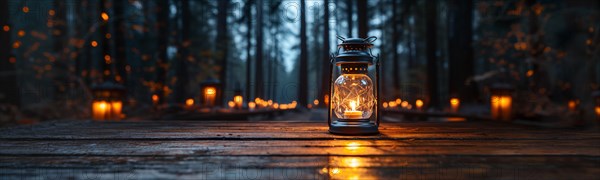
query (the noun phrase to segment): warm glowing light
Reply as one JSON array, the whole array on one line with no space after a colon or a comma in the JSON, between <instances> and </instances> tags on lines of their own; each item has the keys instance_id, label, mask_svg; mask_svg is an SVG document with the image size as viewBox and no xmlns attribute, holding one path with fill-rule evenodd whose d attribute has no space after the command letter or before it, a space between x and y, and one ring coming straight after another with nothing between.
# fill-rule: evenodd
<instances>
[{"instance_id":1,"label":"warm glowing light","mask_svg":"<svg viewBox=\"0 0 600 180\"><path fill-rule=\"evenodd\" d=\"M534 75L534 71L532 70L528 70L526 74L527 77L530 77Z\"/></svg>"},{"instance_id":2,"label":"warm glowing light","mask_svg":"<svg viewBox=\"0 0 600 180\"><path fill-rule=\"evenodd\" d=\"M576 110L577 102L574 100L569 100L568 105L569 110L574 111Z\"/></svg>"},{"instance_id":3,"label":"warm glowing light","mask_svg":"<svg viewBox=\"0 0 600 180\"><path fill-rule=\"evenodd\" d=\"M407 108L409 104L407 101L404 101L400 104L402 108Z\"/></svg>"},{"instance_id":4,"label":"warm glowing light","mask_svg":"<svg viewBox=\"0 0 600 180\"><path fill-rule=\"evenodd\" d=\"M109 33L107 33L106 35L105 33L105 38L108 39L109 39L113 36Z\"/></svg>"},{"instance_id":5,"label":"warm glowing light","mask_svg":"<svg viewBox=\"0 0 600 180\"><path fill-rule=\"evenodd\" d=\"M599 117L600 119L600 106L596 106L595 108L595 112L598 118Z\"/></svg>"},{"instance_id":6,"label":"warm glowing light","mask_svg":"<svg viewBox=\"0 0 600 180\"><path fill-rule=\"evenodd\" d=\"M450 104L451 108L450 106L452 112L458 112L458 111L460 104L460 100L457 98L451 98L450 100Z\"/></svg>"},{"instance_id":7,"label":"warm glowing light","mask_svg":"<svg viewBox=\"0 0 600 180\"><path fill-rule=\"evenodd\" d=\"M50 16L54 16L55 14L55 10L52 9L48 11L48 13Z\"/></svg>"},{"instance_id":8,"label":"warm glowing light","mask_svg":"<svg viewBox=\"0 0 600 180\"><path fill-rule=\"evenodd\" d=\"M268 106L269 106L273 105L273 101L272 100L268 100L267 102Z\"/></svg>"},{"instance_id":9,"label":"warm glowing light","mask_svg":"<svg viewBox=\"0 0 600 180\"><path fill-rule=\"evenodd\" d=\"M271 106L275 109L278 109L279 108L279 104L277 103L275 103Z\"/></svg>"},{"instance_id":10,"label":"warm glowing light","mask_svg":"<svg viewBox=\"0 0 600 180\"><path fill-rule=\"evenodd\" d=\"M383 102L382 106L383 104L383 108L388 108L388 103L387 102Z\"/></svg>"},{"instance_id":11,"label":"warm glowing light","mask_svg":"<svg viewBox=\"0 0 600 180\"><path fill-rule=\"evenodd\" d=\"M102 20L107 21L109 20L109 16L106 12L102 12L101 15Z\"/></svg>"},{"instance_id":12,"label":"warm glowing light","mask_svg":"<svg viewBox=\"0 0 600 180\"><path fill-rule=\"evenodd\" d=\"M3 28L4 31L7 32L10 30L10 26L6 25L4 25Z\"/></svg>"},{"instance_id":13,"label":"warm glowing light","mask_svg":"<svg viewBox=\"0 0 600 180\"><path fill-rule=\"evenodd\" d=\"M346 149L351 150L356 150L360 148L360 144L355 142L351 142L346 145Z\"/></svg>"},{"instance_id":14,"label":"warm glowing light","mask_svg":"<svg viewBox=\"0 0 600 180\"><path fill-rule=\"evenodd\" d=\"M22 37L26 35L26 32L23 30L19 30L17 34L19 37Z\"/></svg>"},{"instance_id":15,"label":"warm glowing light","mask_svg":"<svg viewBox=\"0 0 600 180\"><path fill-rule=\"evenodd\" d=\"M107 54L107 55L104 56L105 63L107 64L111 64L111 56Z\"/></svg>"},{"instance_id":16,"label":"warm glowing light","mask_svg":"<svg viewBox=\"0 0 600 180\"><path fill-rule=\"evenodd\" d=\"M185 102L186 106L190 107L194 105L194 99L190 98L188 98Z\"/></svg>"},{"instance_id":17,"label":"warm glowing light","mask_svg":"<svg viewBox=\"0 0 600 180\"><path fill-rule=\"evenodd\" d=\"M403 101L399 98L397 98L395 101L396 104L399 104Z\"/></svg>"},{"instance_id":18,"label":"warm glowing light","mask_svg":"<svg viewBox=\"0 0 600 180\"><path fill-rule=\"evenodd\" d=\"M153 94L152 97L151 97L154 104L158 104L159 100L159 96L157 94Z\"/></svg>"},{"instance_id":19,"label":"warm glowing light","mask_svg":"<svg viewBox=\"0 0 600 180\"><path fill-rule=\"evenodd\" d=\"M492 95L491 98L491 112L492 118L502 120L510 120L511 116L512 97L508 95Z\"/></svg>"},{"instance_id":20,"label":"warm glowing light","mask_svg":"<svg viewBox=\"0 0 600 180\"><path fill-rule=\"evenodd\" d=\"M333 174L339 174L340 172L339 168L333 168L331 172Z\"/></svg>"},{"instance_id":21,"label":"warm glowing light","mask_svg":"<svg viewBox=\"0 0 600 180\"><path fill-rule=\"evenodd\" d=\"M234 108L236 104L234 103L236 102L230 101L228 103L229 108Z\"/></svg>"},{"instance_id":22,"label":"warm glowing light","mask_svg":"<svg viewBox=\"0 0 600 180\"><path fill-rule=\"evenodd\" d=\"M118 120L123 116L122 113L122 107L123 105L121 101L114 101L110 102L104 101L93 101L92 104L92 118L95 120L106 120L110 119L114 120Z\"/></svg>"},{"instance_id":23,"label":"warm glowing light","mask_svg":"<svg viewBox=\"0 0 600 180\"><path fill-rule=\"evenodd\" d=\"M329 95L324 95L324 101L325 105L329 105Z\"/></svg>"},{"instance_id":24,"label":"warm glowing light","mask_svg":"<svg viewBox=\"0 0 600 180\"><path fill-rule=\"evenodd\" d=\"M90 45L93 47L97 47L98 45L97 41L91 41Z\"/></svg>"},{"instance_id":25,"label":"warm glowing light","mask_svg":"<svg viewBox=\"0 0 600 180\"><path fill-rule=\"evenodd\" d=\"M234 96L233 100L237 108L241 108L243 104L243 97L241 95L238 95Z\"/></svg>"},{"instance_id":26,"label":"warm glowing light","mask_svg":"<svg viewBox=\"0 0 600 180\"><path fill-rule=\"evenodd\" d=\"M417 108L417 109L421 110L422 106L423 108L424 103L421 99L417 99L415 103L415 104Z\"/></svg>"},{"instance_id":27,"label":"warm glowing light","mask_svg":"<svg viewBox=\"0 0 600 180\"><path fill-rule=\"evenodd\" d=\"M353 158L344 159L345 162L343 163L352 168L356 168L360 166L361 163L360 163L359 159L353 157Z\"/></svg>"},{"instance_id":28,"label":"warm glowing light","mask_svg":"<svg viewBox=\"0 0 600 180\"><path fill-rule=\"evenodd\" d=\"M316 98L313 102L314 105L317 106L319 105L319 100L317 99Z\"/></svg>"},{"instance_id":29,"label":"warm glowing light","mask_svg":"<svg viewBox=\"0 0 600 180\"><path fill-rule=\"evenodd\" d=\"M283 110L287 110L289 107L289 105L287 104L280 104L279 107L279 109Z\"/></svg>"},{"instance_id":30,"label":"warm glowing light","mask_svg":"<svg viewBox=\"0 0 600 180\"><path fill-rule=\"evenodd\" d=\"M207 106L213 106L215 105L216 93L216 88L214 87L205 87L204 90L203 95L204 93L204 105Z\"/></svg>"},{"instance_id":31,"label":"warm glowing light","mask_svg":"<svg viewBox=\"0 0 600 180\"><path fill-rule=\"evenodd\" d=\"M394 108L397 107L398 104L394 101L390 101L388 104L390 108Z\"/></svg>"},{"instance_id":32,"label":"warm glowing light","mask_svg":"<svg viewBox=\"0 0 600 180\"><path fill-rule=\"evenodd\" d=\"M22 9L22 10L24 13L28 13L30 9L26 6L25 5Z\"/></svg>"},{"instance_id":33,"label":"warm glowing light","mask_svg":"<svg viewBox=\"0 0 600 180\"><path fill-rule=\"evenodd\" d=\"M351 100L349 103L351 110L346 110L344 113L344 117L348 119L359 119L363 117L363 112L361 111L357 111L356 109L359 105L359 101L357 100L358 101Z\"/></svg>"},{"instance_id":34,"label":"warm glowing light","mask_svg":"<svg viewBox=\"0 0 600 180\"><path fill-rule=\"evenodd\" d=\"M249 101L248 106L250 110L254 110L256 106L256 103L254 102L250 102Z\"/></svg>"}]
</instances>

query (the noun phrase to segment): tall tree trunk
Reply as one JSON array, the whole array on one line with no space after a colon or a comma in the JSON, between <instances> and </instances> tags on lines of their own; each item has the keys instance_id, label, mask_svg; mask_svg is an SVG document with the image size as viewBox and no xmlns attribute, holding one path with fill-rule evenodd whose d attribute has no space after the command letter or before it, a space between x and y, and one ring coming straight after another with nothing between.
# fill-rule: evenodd
<instances>
[{"instance_id":1,"label":"tall tree trunk","mask_svg":"<svg viewBox=\"0 0 600 180\"><path fill-rule=\"evenodd\" d=\"M346 16L348 25L348 32L347 37L353 37L353 17L352 19L353 13L353 7L354 5L353 0L346 0L346 8L347 6L346 14L347 12Z\"/></svg>"},{"instance_id":2,"label":"tall tree trunk","mask_svg":"<svg viewBox=\"0 0 600 180\"><path fill-rule=\"evenodd\" d=\"M357 5L358 25L358 37L363 38L367 38L368 36L369 29L368 12L368 1L366 0L357 0Z\"/></svg>"},{"instance_id":3,"label":"tall tree trunk","mask_svg":"<svg viewBox=\"0 0 600 180\"><path fill-rule=\"evenodd\" d=\"M473 7L473 0L450 0L450 12L452 13L449 24L449 34L448 32L449 39L448 43L449 61L449 94L460 97L463 101L468 102L474 100L477 92L474 90L470 90L476 88L473 86L465 88L465 81L474 74L474 66L472 42L472 25L473 17L472 13Z\"/></svg>"},{"instance_id":4,"label":"tall tree trunk","mask_svg":"<svg viewBox=\"0 0 600 180\"><path fill-rule=\"evenodd\" d=\"M429 99L429 106L432 108L438 108L440 100L439 101L438 84L438 66L436 54L437 48L437 1L426 1L426 7L427 11L426 16L426 47L427 69L427 87Z\"/></svg>"},{"instance_id":5,"label":"tall tree trunk","mask_svg":"<svg viewBox=\"0 0 600 180\"><path fill-rule=\"evenodd\" d=\"M255 2L252 0L247 0L247 1L244 8L245 8L246 27L247 27L246 38L246 53L247 57L246 62L246 89L245 87L246 95L246 101L249 102L253 100L253 97L251 92L252 66L252 58L251 54L252 44L252 4Z\"/></svg>"},{"instance_id":6,"label":"tall tree trunk","mask_svg":"<svg viewBox=\"0 0 600 180\"><path fill-rule=\"evenodd\" d=\"M394 69L398 68L399 70L399 60L397 50L399 37L398 32L398 28L397 28L399 24L398 17L398 11L397 2L395 1L391 1L392 5L392 15L391 19L392 23L391 22L392 30L392 60ZM401 85L400 74L401 71L393 71L393 76L394 92L400 92Z\"/></svg>"},{"instance_id":7,"label":"tall tree trunk","mask_svg":"<svg viewBox=\"0 0 600 180\"><path fill-rule=\"evenodd\" d=\"M263 85L264 87L264 79L263 74L262 72L264 68L263 65L263 22L264 24L263 17L263 0L257 0L257 17L256 40L256 51L255 55L256 60L255 71L255 93L256 97L264 98Z\"/></svg>"},{"instance_id":8,"label":"tall tree trunk","mask_svg":"<svg viewBox=\"0 0 600 180\"><path fill-rule=\"evenodd\" d=\"M329 81L330 81L329 76L330 71L329 67L330 63L330 41L329 30L330 32L329 23L329 2L328 0L324 0L324 13L323 18L324 16L324 22L323 26L324 30L323 35L323 53L321 63L321 87L319 97L316 99L321 99L321 106L325 107L325 95L329 95L330 90L330 86Z\"/></svg>"},{"instance_id":9,"label":"tall tree trunk","mask_svg":"<svg viewBox=\"0 0 600 180\"><path fill-rule=\"evenodd\" d=\"M127 63L127 55L126 53L127 43L125 39L128 31L125 22L125 14L126 6L129 1L113 1L114 9L114 18L113 20L115 32L114 37L115 35L115 47L116 51L115 58L113 58L113 63L114 61L116 67L115 78L118 82L125 84L127 86L128 82L127 79L127 73L126 69Z\"/></svg>"},{"instance_id":10,"label":"tall tree trunk","mask_svg":"<svg viewBox=\"0 0 600 180\"><path fill-rule=\"evenodd\" d=\"M189 1L185 0L181 0L177 3L179 3L181 28L180 33L180 41L178 49L178 57L176 61L177 65L176 75L177 79L174 91L175 91L174 98L175 102L182 105L187 97L187 93L186 88L189 81L186 62L189 56L189 52L188 48L191 43L190 36L190 20L191 14L190 10Z\"/></svg>"},{"instance_id":11,"label":"tall tree trunk","mask_svg":"<svg viewBox=\"0 0 600 180\"><path fill-rule=\"evenodd\" d=\"M169 11L169 5L170 5L169 1L164 1L160 0L162 1L158 1L156 8L158 9L157 21L158 31L158 56L156 60L157 75L156 82L160 87L156 94L158 95L159 99L158 103L161 104L165 103L166 93L164 90L167 86L166 84L167 66L167 58L168 60L167 52L167 48L169 41Z\"/></svg>"},{"instance_id":12,"label":"tall tree trunk","mask_svg":"<svg viewBox=\"0 0 600 180\"><path fill-rule=\"evenodd\" d=\"M102 65L102 72L103 76L102 81L105 81L112 80L111 61L112 56L110 52L110 39L108 35L110 33L109 28L109 23L110 19L106 19L108 20L104 20L100 28L100 33L102 40L103 38L102 45L102 59L101 57ZM108 10L107 3L109 3L105 0L101 0L100 3L101 8L101 13L106 13L108 16L108 13L107 8Z\"/></svg>"},{"instance_id":13,"label":"tall tree trunk","mask_svg":"<svg viewBox=\"0 0 600 180\"><path fill-rule=\"evenodd\" d=\"M63 1L55 1L53 2L55 14L52 18L52 28L53 50L55 57L53 78L54 94L53 99L60 101L65 100L67 92L68 79L69 75L69 65L70 63L67 58L67 54L70 54L65 50L69 49L66 36L67 31L66 22L66 3Z\"/></svg>"},{"instance_id":14,"label":"tall tree trunk","mask_svg":"<svg viewBox=\"0 0 600 180\"><path fill-rule=\"evenodd\" d=\"M11 50L12 50L10 37L11 31L14 31L13 27L9 23L9 6L8 0L0 0L0 27L3 29L0 29L0 82L3 88L0 88L0 102L11 104L16 106L20 105L19 87L17 83L16 68L16 59L11 59ZM4 30L4 26L10 29L8 30Z\"/></svg>"},{"instance_id":15,"label":"tall tree trunk","mask_svg":"<svg viewBox=\"0 0 600 180\"><path fill-rule=\"evenodd\" d=\"M217 30L218 31L217 38L217 46L219 53L221 68L220 75L219 75L222 86L223 92L226 92L228 89L227 85L228 81L227 77L228 65L228 47L229 43L228 30L227 14L229 6L229 0L223 0L218 2ZM223 101L225 96L221 95L224 96L220 98L222 101L218 103L224 103Z\"/></svg>"},{"instance_id":16,"label":"tall tree trunk","mask_svg":"<svg viewBox=\"0 0 600 180\"><path fill-rule=\"evenodd\" d=\"M301 0L300 7L300 51L301 49L300 56L300 67L298 77L299 77L298 96L298 103L302 106L306 107L308 104L308 68L307 49L306 26L306 13L305 0Z\"/></svg>"}]
</instances>

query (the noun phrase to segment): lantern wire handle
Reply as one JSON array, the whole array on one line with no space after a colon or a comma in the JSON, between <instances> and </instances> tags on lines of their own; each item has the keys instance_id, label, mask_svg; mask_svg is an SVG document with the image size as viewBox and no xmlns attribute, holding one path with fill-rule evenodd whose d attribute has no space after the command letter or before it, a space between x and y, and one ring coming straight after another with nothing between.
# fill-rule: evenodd
<instances>
[{"instance_id":1,"label":"lantern wire handle","mask_svg":"<svg viewBox=\"0 0 600 180\"><path fill-rule=\"evenodd\" d=\"M376 39L377 41L377 37L375 36L371 36L366 38L365 37L365 41L369 43L373 43Z\"/></svg>"},{"instance_id":2,"label":"lantern wire handle","mask_svg":"<svg viewBox=\"0 0 600 180\"><path fill-rule=\"evenodd\" d=\"M337 39L342 40L340 41L345 41L346 38L343 37L339 35L336 35Z\"/></svg>"}]
</instances>

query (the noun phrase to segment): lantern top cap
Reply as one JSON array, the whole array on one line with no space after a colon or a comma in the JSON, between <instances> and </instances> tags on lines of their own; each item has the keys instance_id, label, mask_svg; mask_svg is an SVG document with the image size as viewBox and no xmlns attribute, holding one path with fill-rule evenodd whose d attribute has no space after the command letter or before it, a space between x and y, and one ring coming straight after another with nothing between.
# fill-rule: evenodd
<instances>
[{"instance_id":1,"label":"lantern top cap","mask_svg":"<svg viewBox=\"0 0 600 180\"><path fill-rule=\"evenodd\" d=\"M113 81L106 81L100 84L93 85L91 88L93 90L103 90L120 91L125 91L125 87L120 84Z\"/></svg>"},{"instance_id":2,"label":"lantern top cap","mask_svg":"<svg viewBox=\"0 0 600 180\"><path fill-rule=\"evenodd\" d=\"M373 46L372 42L373 43L377 38L378 37L372 36L365 38L345 38L341 36L338 35L337 38L343 42L339 45L341 46L346 45L368 45L369 48Z\"/></svg>"},{"instance_id":3,"label":"lantern top cap","mask_svg":"<svg viewBox=\"0 0 600 180\"><path fill-rule=\"evenodd\" d=\"M212 77L208 77L207 79L201 82L201 85L215 85L220 84L220 81L219 80Z\"/></svg>"}]
</instances>

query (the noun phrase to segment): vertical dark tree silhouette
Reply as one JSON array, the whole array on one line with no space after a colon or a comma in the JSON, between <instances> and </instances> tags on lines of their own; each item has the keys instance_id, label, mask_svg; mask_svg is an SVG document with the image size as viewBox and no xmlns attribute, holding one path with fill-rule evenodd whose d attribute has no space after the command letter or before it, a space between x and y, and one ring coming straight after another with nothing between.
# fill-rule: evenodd
<instances>
[{"instance_id":1,"label":"vertical dark tree silhouette","mask_svg":"<svg viewBox=\"0 0 600 180\"><path fill-rule=\"evenodd\" d=\"M179 11L180 25L180 36L178 46L178 57L175 62L177 63L176 66L177 67L176 74L177 79L174 90L174 99L176 103L180 104L184 103L187 94L186 87L189 81L187 67L187 60L190 55L188 48L191 43L190 36L190 23L191 15L189 1L187 0L179 0L178 2L180 13Z\"/></svg>"},{"instance_id":2,"label":"vertical dark tree silhouette","mask_svg":"<svg viewBox=\"0 0 600 180\"><path fill-rule=\"evenodd\" d=\"M246 101L249 102L253 100L253 97L251 93L252 65L252 58L251 54L252 46L252 8L254 1L255 0L247 0L244 6L244 16L242 17L246 22L246 29L247 27L246 34L246 85L245 89L246 93Z\"/></svg>"},{"instance_id":3,"label":"vertical dark tree silhouette","mask_svg":"<svg viewBox=\"0 0 600 180\"><path fill-rule=\"evenodd\" d=\"M426 1L426 36L426 48L427 70L427 88L429 100L429 105L431 108L435 108L439 107L439 103L438 82L438 66L436 54L437 48L437 1Z\"/></svg>"},{"instance_id":4,"label":"vertical dark tree silhouette","mask_svg":"<svg viewBox=\"0 0 600 180\"><path fill-rule=\"evenodd\" d=\"M353 18L352 20L353 12L354 0L346 0L345 5L346 3L346 15L348 26L347 28L348 32L347 36L350 37L354 36L353 35Z\"/></svg>"},{"instance_id":5,"label":"vertical dark tree silhouette","mask_svg":"<svg viewBox=\"0 0 600 180\"><path fill-rule=\"evenodd\" d=\"M324 0L323 2L324 12L323 18L324 22L323 27L323 53L321 61L321 86L320 93L318 99L322 99L320 105L325 106L325 98L324 100L325 95L329 95L330 90L329 77L328 73L330 73L329 65L330 63L330 50L329 21L329 2L328 0Z\"/></svg>"},{"instance_id":6,"label":"vertical dark tree silhouette","mask_svg":"<svg viewBox=\"0 0 600 180\"><path fill-rule=\"evenodd\" d=\"M465 81L470 77L474 75L474 61L472 43L472 38L473 32L472 28L473 14L473 0L450 0L449 5L451 15L449 17L449 31L448 35L449 39L448 43L449 69L449 94L452 96L459 96L463 101L468 102L473 100L477 93L474 89L474 87L465 87Z\"/></svg>"},{"instance_id":7,"label":"vertical dark tree silhouette","mask_svg":"<svg viewBox=\"0 0 600 180\"><path fill-rule=\"evenodd\" d=\"M163 0L157 2L157 6L156 6L158 13L157 12L158 42L158 55L156 59L156 69L157 67L156 76L156 82L158 85L158 89L156 94L158 95L159 99L158 103L161 104L165 103L166 93L165 89L166 85L167 65L168 56L167 55L167 48L169 41L169 6L169 1L161 1Z\"/></svg>"},{"instance_id":8,"label":"vertical dark tree silhouette","mask_svg":"<svg viewBox=\"0 0 600 180\"><path fill-rule=\"evenodd\" d=\"M69 73L69 66L70 62L68 60L69 49L68 45L66 20L66 5L64 1L53 1L53 8L54 14L52 17L52 22L51 24L52 30L51 34L53 39L53 44L54 62L53 84L55 93L53 97L59 102L66 98L67 89Z\"/></svg>"},{"instance_id":9,"label":"vertical dark tree silhouette","mask_svg":"<svg viewBox=\"0 0 600 180\"><path fill-rule=\"evenodd\" d=\"M357 7L358 27L358 37L363 38L364 38L368 37L369 27L369 22L368 13L369 15L368 8L368 1L366 0L357 0Z\"/></svg>"},{"instance_id":10,"label":"vertical dark tree silhouette","mask_svg":"<svg viewBox=\"0 0 600 180\"><path fill-rule=\"evenodd\" d=\"M257 0L257 18L256 37L256 41L255 58L256 62L255 67L255 96L258 97L264 98L264 93L263 89L264 83L263 68L264 70L263 61L263 45L264 47L263 40L263 26L264 22L263 17L263 0Z\"/></svg>"},{"instance_id":11,"label":"vertical dark tree silhouette","mask_svg":"<svg viewBox=\"0 0 600 180\"><path fill-rule=\"evenodd\" d=\"M399 38L399 32L398 26L400 25L399 20L399 19L404 17L398 17L398 11L397 2L393 0L389 3L392 3L392 14L391 18L392 24L391 22L392 30L392 55L393 69L399 69L399 60L397 50ZM399 91L401 87L400 76L399 72L402 72L400 71L393 71L393 79L394 91L397 92Z\"/></svg>"},{"instance_id":12,"label":"vertical dark tree silhouette","mask_svg":"<svg viewBox=\"0 0 600 180\"><path fill-rule=\"evenodd\" d=\"M126 68L127 64L127 55L126 51L127 47L127 43L125 39L128 32L125 20L126 20L126 6L129 1L113 1L114 11L113 26L115 30L114 38L115 44L115 56L113 59L116 68L115 77L117 81L126 85L128 85Z\"/></svg>"},{"instance_id":13,"label":"vertical dark tree silhouette","mask_svg":"<svg viewBox=\"0 0 600 180\"><path fill-rule=\"evenodd\" d=\"M298 86L298 103L302 106L306 107L308 104L308 69L307 48L306 25L306 9L305 0L301 0L300 3L300 60L299 58L300 67L298 77L299 77Z\"/></svg>"},{"instance_id":14,"label":"vertical dark tree silhouette","mask_svg":"<svg viewBox=\"0 0 600 180\"><path fill-rule=\"evenodd\" d=\"M110 16L108 16L107 6L108 2L105 0L100 1L101 16L100 16L102 23L100 29L100 35L102 39L102 56L101 61L102 59L102 66L101 70L103 75L102 81L112 80L111 79L112 74L111 71L111 57L110 44L109 27L110 23L109 25Z\"/></svg>"},{"instance_id":15,"label":"vertical dark tree silhouette","mask_svg":"<svg viewBox=\"0 0 600 180\"><path fill-rule=\"evenodd\" d=\"M9 23L9 9L8 0L0 0L0 66L0 82L3 88L0 88L0 102L6 103L18 106L20 105L19 89L17 85L16 76L16 59L11 58L11 51L12 49L11 44L10 35L12 31L11 26Z\"/></svg>"}]
</instances>

